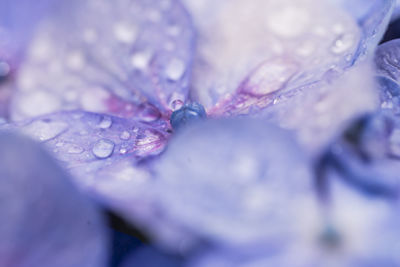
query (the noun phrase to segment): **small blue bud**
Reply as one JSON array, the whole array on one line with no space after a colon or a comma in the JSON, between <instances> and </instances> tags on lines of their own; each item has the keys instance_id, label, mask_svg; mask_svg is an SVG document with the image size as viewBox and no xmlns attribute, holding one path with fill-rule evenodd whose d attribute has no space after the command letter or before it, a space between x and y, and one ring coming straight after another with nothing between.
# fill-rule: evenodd
<instances>
[{"instance_id":1,"label":"small blue bud","mask_svg":"<svg viewBox=\"0 0 400 267\"><path fill-rule=\"evenodd\" d=\"M177 130L179 128L189 123L200 120L205 119L207 116L206 112L204 108L201 104L197 103L191 103L185 105L180 109L172 113L170 120L171 126L172 124L173 129Z\"/></svg>"}]
</instances>

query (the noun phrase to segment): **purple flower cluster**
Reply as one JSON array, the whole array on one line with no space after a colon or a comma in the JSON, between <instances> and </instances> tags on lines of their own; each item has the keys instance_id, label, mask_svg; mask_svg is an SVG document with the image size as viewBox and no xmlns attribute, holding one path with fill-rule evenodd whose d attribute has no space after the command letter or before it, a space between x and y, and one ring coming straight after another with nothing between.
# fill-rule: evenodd
<instances>
[{"instance_id":1,"label":"purple flower cluster","mask_svg":"<svg viewBox=\"0 0 400 267\"><path fill-rule=\"evenodd\" d=\"M391 20L399 18L396 0L222 0L218 1L204 0L60 0L0 0L0 215L0 267L98 267L107 266L134 267L223 267L314 266L383 267L400 266L399 192L400 188L400 40L394 40L379 45ZM110 237L114 233L139 243L131 234L144 242L116 262L115 255L124 254ZM104 210L124 223L125 235L110 229Z\"/></svg>"}]
</instances>

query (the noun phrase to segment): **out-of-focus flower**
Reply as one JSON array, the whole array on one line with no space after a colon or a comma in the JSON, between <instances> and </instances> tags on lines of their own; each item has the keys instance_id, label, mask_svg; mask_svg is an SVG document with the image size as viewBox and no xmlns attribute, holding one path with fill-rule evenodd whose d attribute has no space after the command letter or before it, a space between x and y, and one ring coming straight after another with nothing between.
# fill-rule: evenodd
<instances>
[{"instance_id":1,"label":"out-of-focus flower","mask_svg":"<svg viewBox=\"0 0 400 267\"><path fill-rule=\"evenodd\" d=\"M0 212L3 220L0 226L0 266L24 267L43 266L66 267L76 266L89 267L96 267L107 266L108 258L108 238L103 220L97 207L75 189L65 174L64 170L37 144L32 141L1 130L0 135Z\"/></svg>"},{"instance_id":2,"label":"out-of-focus flower","mask_svg":"<svg viewBox=\"0 0 400 267\"><path fill-rule=\"evenodd\" d=\"M177 0L155 0L79 1L75 0L55 6L32 30L29 45L17 35L0 35L0 39L22 44L23 56L15 74L3 87L13 92L9 107L3 111L9 115L9 123L1 127L20 131L40 140L73 175L74 182L84 191L108 207L120 213L169 249L183 253L205 247L217 251L218 266L232 266L238 256L244 264L251 264L262 255L260 266L271 261L281 266L292 266L295 261L301 266L320 265L322 255L332 258L332 263L342 266L391 261L398 264L397 256L383 248L396 243L385 234L379 240L379 249L365 244L374 240L373 231L392 231L393 227L381 226L394 221L391 206L377 207L364 197L347 197L347 187L323 191L339 203L334 205L319 199L309 172L314 160L318 158L354 117L379 106L379 93L376 89L371 57L389 21L394 1L289 0L279 1L234 1L184 0L185 7ZM191 101L201 103L210 118L234 117L230 120L217 120L182 129L174 126L204 117L202 106ZM352 202L360 211L358 218L368 221L352 221L346 206ZM18 10L23 1L6 2L4 7ZM287 132L268 125L266 120L293 131L293 139ZM174 129L177 133L168 150L162 154ZM258 117L256 121L236 119L239 116ZM333 249L323 250L333 242L340 253ZM330 231L339 232L340 245ZM324 182L338 179L324 176ZM0 67L11 66L8 59ZM5 52L13 58L19 58L16 54ZM33 26L37 19L28 17ZM21 15L15 15L11 21L18 20ZM321 235L322 243L314 243Z\"/></svg>"}]
</instances>

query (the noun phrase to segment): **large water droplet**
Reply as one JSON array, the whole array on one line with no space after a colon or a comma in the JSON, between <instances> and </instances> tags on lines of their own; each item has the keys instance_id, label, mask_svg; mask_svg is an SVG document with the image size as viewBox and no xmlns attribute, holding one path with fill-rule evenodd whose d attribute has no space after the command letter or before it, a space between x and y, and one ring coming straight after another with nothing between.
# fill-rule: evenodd
<instances>
[{"instance_id":1,"label":"large water droplet","mask_svg":"<svg viewBox=\"0 0 400 267\"><path fill-rule=\"evenodd\" d=\"M95 143L92 149L93 154L98 158L102 159L110 157L113 152L115 145L111 140L105 139L101 139Z\"/></svg>"}]
</instances>

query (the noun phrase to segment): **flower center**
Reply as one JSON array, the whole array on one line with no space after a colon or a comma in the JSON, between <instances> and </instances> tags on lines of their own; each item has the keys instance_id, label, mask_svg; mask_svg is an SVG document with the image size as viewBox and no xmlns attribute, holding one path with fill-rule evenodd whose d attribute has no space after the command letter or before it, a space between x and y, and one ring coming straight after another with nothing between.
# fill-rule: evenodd
<instances>
[{"instance_id":1,"label":"flower center","mask_svg":"<svg viewBox=\"0 0 400 267\"><path fill-rule=\"evenodd\" d=\"M181 108L180 109L173 112L170 119L170 122L174 130L176 130L187 124L204 119L207 117L206 111L202 105L198 103L189 103L191 104L186 104Z\"/></svg>"}]
</instances>

